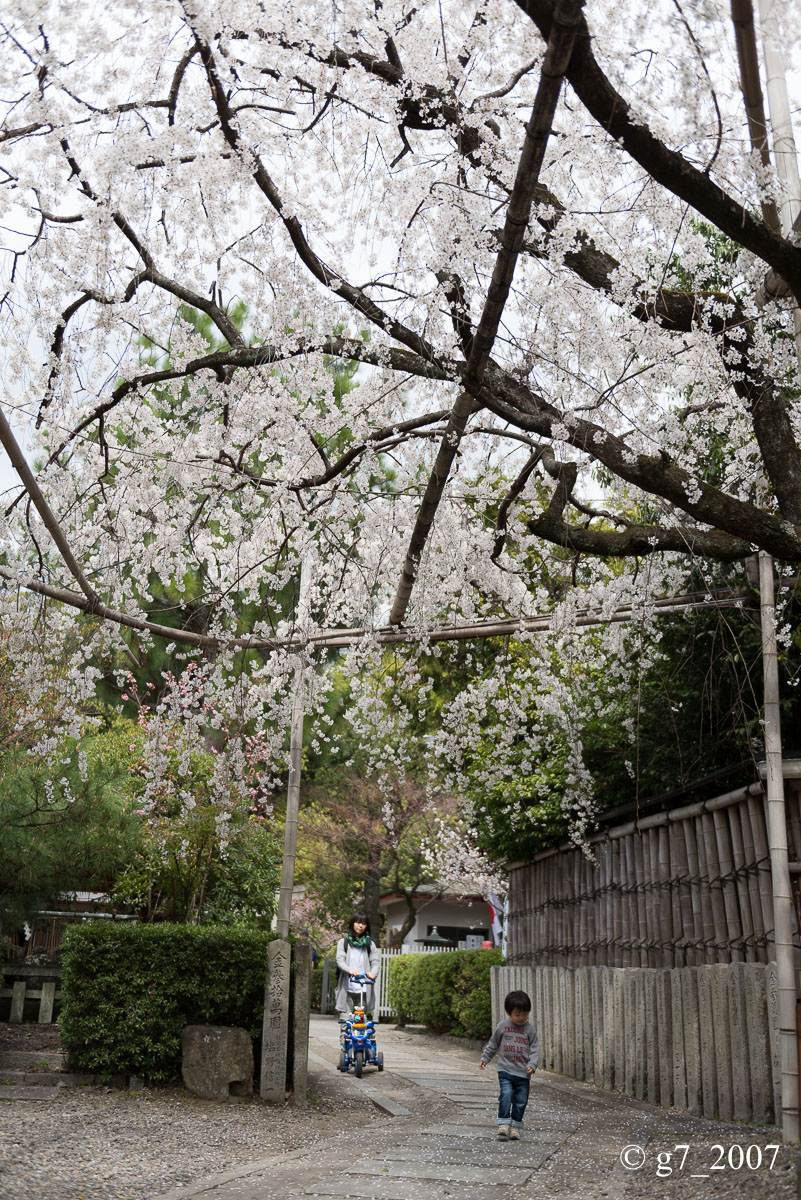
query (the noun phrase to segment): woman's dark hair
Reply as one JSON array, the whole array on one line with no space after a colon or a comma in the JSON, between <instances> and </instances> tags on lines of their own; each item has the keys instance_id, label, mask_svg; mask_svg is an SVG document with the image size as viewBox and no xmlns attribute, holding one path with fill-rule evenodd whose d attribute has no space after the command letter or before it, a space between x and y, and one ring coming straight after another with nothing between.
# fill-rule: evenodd
<instances>
[{"instance_id":1,"label":"woman's dark hair","mask_svg":"<svg viewBox=\"0 0 801 1200\"><path fill-rule=\"evenodd\" d=\"M355 937L354 926L356 922L362 923L366 925L365 933L369 936L371 936L371 929L369 920L366 914L357 912L352 915L348 924L348 935Z\"/></svg>"},{"instance_id":2,"label":"woman's dark hair","mask_svg":"<svg viewBox=\"0 0 801 1200\"><path fill-rule=\"evenodd\" d=\"M504 1003L504 1007L507 1014L511 1014L514 1009L519 1009L526 1012L530 1012L532 1007L531 998L523 991L511 991L505 998Z\"/></svg>"}]
</instances>

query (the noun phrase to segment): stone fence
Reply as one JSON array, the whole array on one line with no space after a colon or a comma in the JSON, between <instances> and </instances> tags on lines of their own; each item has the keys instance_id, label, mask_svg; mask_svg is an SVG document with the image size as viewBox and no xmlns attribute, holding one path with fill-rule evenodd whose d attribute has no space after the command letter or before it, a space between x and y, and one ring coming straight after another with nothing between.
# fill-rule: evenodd
<instances>
[{"instance_id":1,"label":"stone fence","mask_svg":"<svg viewBox=\"0 0 801 1200\"><path fill-rule=\"evenodd\" d=\"M774 964L735 963L681 968L542 967L508 966L493 968L491 978L493 1023L503 1019L503 999L510 990L523 989L532 998L532 1020L540 1037L540 1064L543 1068L660 1105L727 1121L774 1124L781 1110Z\"/></svg>"}]
</instances>

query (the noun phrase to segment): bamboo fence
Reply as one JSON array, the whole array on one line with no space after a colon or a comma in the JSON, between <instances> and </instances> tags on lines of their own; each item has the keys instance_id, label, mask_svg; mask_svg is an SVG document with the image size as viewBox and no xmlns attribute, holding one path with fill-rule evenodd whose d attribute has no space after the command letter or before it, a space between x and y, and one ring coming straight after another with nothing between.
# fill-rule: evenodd
<instances>
[{"instance_id":1,"label":"bamboo fence","mask_svg":"<svg viewBox=\"0 0 801 1200\"><path fill-rule=\"evenodd\" d=\"M564 846L537 855L531 862L510 866L507 962L510 966L619 967L679 968L728 963L768 963L774 959L772 885L762 784L755 783L724 795L610 828L590 841L590 858L579 848ZM795 906L794 943L799 948L801 859L801 817L798 781L787 786L787 830Z\"/></svg>"}]
</instances>

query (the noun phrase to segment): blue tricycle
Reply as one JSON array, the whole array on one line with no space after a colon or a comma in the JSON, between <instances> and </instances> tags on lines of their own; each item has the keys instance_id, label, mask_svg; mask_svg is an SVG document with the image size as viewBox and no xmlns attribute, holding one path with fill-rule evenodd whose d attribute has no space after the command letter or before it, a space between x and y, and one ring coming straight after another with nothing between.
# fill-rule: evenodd
<instances>
[{"instance_id":1,"label":"blue tricycle","mask_svg":"<svg viewBox=\"0 0 801 1200\"><path fill-rule=\"evenodd\" d=\"M353 1014L349 1014L345 1020L339 1023L344 1026L344 1037L340 1051L339 1071L348 1072L352 1065L356 1077L361 1078L365 1064L376 1066L380 1073L384 1068L383 1052L377 1051L374 1020L366 1015L365 1006L366 989L368 982L366 975L362 974L359 979L361 990L360 1003L355 1006Z\"/></svg>"}]
</instances>

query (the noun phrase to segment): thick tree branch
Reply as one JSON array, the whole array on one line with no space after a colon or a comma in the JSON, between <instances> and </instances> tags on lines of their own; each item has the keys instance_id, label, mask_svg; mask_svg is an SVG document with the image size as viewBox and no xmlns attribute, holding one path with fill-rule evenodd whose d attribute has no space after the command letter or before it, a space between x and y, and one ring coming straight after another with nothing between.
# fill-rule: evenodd
<instances>
[{"instance_id":1,"label":"thick tree branch","mask_svg":"<svg viewBox=\"0 0 801 1200\"><path fill-rule=\"evenodd\" d=\"M711 221L737 243L747 248L783 276L797 296L801 296L801 248L773 232L677 151L671 149L658 139L647 126L635 120L625 99L611 84L593 55L589 30L582 16L572 57L565 73L577 96L595 119L653 179ZM546 40L556 17L554 0L516 0L517 4L535 24Z\"/></svg>"},{"instance_id":2,"label":"thick tree branch","mask_svg":"<svg viewBox=\"0 0 801 1200\"><path fill-rule=\"evenodd\" d=\"M391 625L401 624L408 606L419 563L456 454L469 417L473 411L511 286L518 257L522 248L536 187L562 84L563 75L570 58L580 13L578 0L560 0L546 52L538 88L507 210L501 241L485 303L471 346L464 372L464 389L455 403L413 529L389 619Z\"/></svg>"},{"instance_id":3,"label":"thick tree branch","mask_svg":"<svg viewBox=\"0 0 801 1200\"><path fill-rule=\"evenodd\" d=\"M632 451L624 440L584 418L574 418L567 430L567 442L606 466L616 475L646 492L659 496L700 523L711 526L749 545L758 544L785 561L801 561L801 530L779 515L774 515L748 502L731 497L685 470L665 453L653 454ZM497 416L550 441L558 429L565 438L563 414L492 363L486 372L486 385L479 398Z\"/></svg>"}]
</instances>

